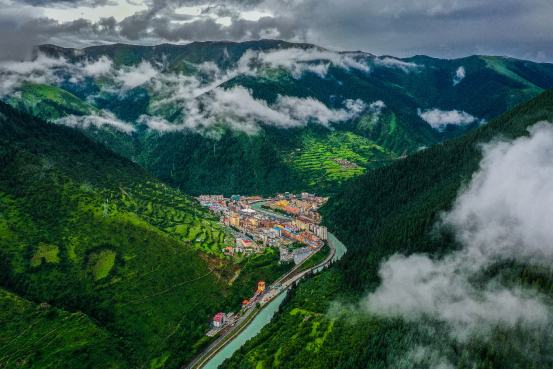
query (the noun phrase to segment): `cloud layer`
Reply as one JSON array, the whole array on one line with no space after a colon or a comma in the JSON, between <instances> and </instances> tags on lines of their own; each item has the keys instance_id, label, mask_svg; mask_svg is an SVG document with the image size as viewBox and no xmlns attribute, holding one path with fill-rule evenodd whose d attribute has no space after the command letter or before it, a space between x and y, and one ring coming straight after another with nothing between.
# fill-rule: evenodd
<instances>
[{"instance_id":1,"label":"cloud layer","mask_svg":"<svg viewBox=\"0 0 553 369\"><path fill-rule=\"evenodd\" d=\"M97 115L79 116L71 115L58 119L56 123L67 126L72 127L77 127L85 129L91 126L101 127L104 126L109 126L126 133L132 133L135 129L133 125L123 122L108 112L103 112L103 115Z\"/></svg>"},{"instance_id":2,"label":"cloud layer","mask_svg":"<svg viewBox=\"0 0 553 369\"><path fill-rule=\"evenodd\" d=\"M452 327L451 334L457 339L463 340L477 334L486 335L494 326L513 327L522 322L527 327L538 326L549 323L552 311L537 291L504 285L500 281L492 279L482 285L475 282L489 266L502 262L515 259L525 263L550 264L553 260L553 214L550 210L553 205L553 193L550 188L553 181L553 124L539 123L530 129L530 136L518 138L512 142L495 142L483 147L484 154L479 171L475 173L469 185L458 197L451 211L442 215L442 226L451 228L463 249L438 260L433 259L426 255L394 255L381 266L382 285L366 299L364 307L373 313L388 316L400 316L411 321L420 321L427 317L447 323Z\"/></svg>"},{"instance_id":3,"label":"cloud layer","mask_svg":"<svg viewBox=\"0 0 553 369\"><path fill-rule=\"evenodd\" d=\"M422 110L418 109L418 115L435 129L439 131L443 131L447 125L456 125L458 126L467 125L479 120L477 118L465 112L457 110L445 111L436 108L436 109L427 110L423 112ZM485 123L482 120L481 123Z\"/></svg>"},{"instance_id":4,"label":"cloud layer","mask_svg":"<svg viewBox=\"0 0 553 369\"><path fill-rule=\"evenodd\" d=\"M269 76L269 71L283 69L300 79L304 73L314 73L324 79L330 65L348 69L352 68L369 73L370 69L366 62L366 55L348 55L315 48L304 49L290 48L281 50L258 51L247 50L237 62L223 69L213 62L186 65L196 71L191 74L167 71L165 61L153 62L143 61L136 65L115 67L114 62L106 56L101 56L94 60L85 59L72 63L63 58L52 58L40 53L33 61L21 62L0 62L0 84L4 96L17 97L17 89L27 82L57 86L69 83L80 89L92 80L96 81L102 93L114 94L122 96L139 86L148 90L153 100L149 107L152 117L144 115L135 123L142 123L157 131L170 131L185 129L207 129L225 124L237 130L253 133L257 131L261 122L285 128L300 126L312 122L327 126L332 122L342 122L358 116L366 107L362 101L345 100L343 109L330 109L316 99L279 96L274 104L269 105L266 101L253 98L251 91L240 86L225 90L221 85L237 76ZM75 126L103 125L108 124L126 132L130 131L129 125L114 121L113 117L101 117L94 115L89 117L69 117L62 119L60 123ZM369 109L378 115L384 106L382 102L372 103ZM171 123L162 117L175 114L181 117ZM87 99L93 103L98 92L92 92Z\"/></svg>"},{"instance_id":5,"label":"cloud layer","mask_svg":"<svg viewBox=\"0 0 553 369\"><path fill-rule=\"evenodd\" d=\"M465 68L462 66L461 66L456 70L456 74L453 80L453 86L455 86L461 82L461 80L465 78L466 74Z\"/></svg>"},{"instance_id":6,"label":"cloud layer","mask_svg":"<svg viewBox=\"0 0 553 369\"><path fill-rule=\"evenodd\" d=\"M0 40L0 58L18 58L28 55L31 46L38 43L54 43L63 46L89 46L93 44L121 42L147 44L216 40L242 41L265 38L282 39L295 42L308 42L339 50L364 50L377 54L403 57L421 54L449 58L478 54L505 55L542 61L553 61L550 46L553 27L550 21L553 11L548 0L508 0L498 3L491 0L470 0L462 2L447 0L432 0L421 2L402 0L365 2L360 0L339 3L328 0L292 0L284 2L270 2L265 0L245 1L196 0L178 1L154 0L150 1L102 0L97 1L1 0L2 11L0 18L0 30L4 36Z\"/></svg>"},{"instance_id":7,"label":"cloud layer","mask_svg":"<svg viewBox=\"0 0 553 369\"><path fill-rule=\"evenodd\" d=\"M266 101L254 98L251 91L241 86L237 86L230 89L216 88L200 98L189 101L184 105L182 122L170 123L159 117L141 116L140 123L147 124L150 128L162 131L172 131L184 129L203 129L226 124L235 130L251 133L256 133L259 127L258 123L264 123L286 128L302 126L310 122L317 123L328 127L331 122L340 122L349 120L359 115L365 110L366 106L361 100L346 100L344 109L329 109L321 102L312 98L300 98L285 96L279 96L274 104L269 105Z\"/></svg>"}]
</instances>

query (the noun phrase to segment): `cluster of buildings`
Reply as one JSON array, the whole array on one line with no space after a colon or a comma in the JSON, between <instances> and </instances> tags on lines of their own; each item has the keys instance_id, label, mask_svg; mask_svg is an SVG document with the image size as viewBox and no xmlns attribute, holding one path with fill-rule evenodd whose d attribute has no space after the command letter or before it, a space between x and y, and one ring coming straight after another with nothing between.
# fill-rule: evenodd
<instances>
[{"instance_id":1,"label":"cluster of buildings","mask_svg":"<svg viewBox=\"0 0 553 369\"><path fill-rule=\"evenodd\" d=\"M266 283L263 281L259 281L257 286L257 290L253 296L253 297L248 300L244 300L240 312L235 315L233 311L226 314L221 312L215 315L211 324L211 329L205 334L211 337L220 332L224 333L227 329L239 322L240 318L244 311L252 307L258 299L259 299L266 289Z\"/></svg>"},{"instance_id":2,"label":"cluster of buildings","mask_svg":"<svg viewBox=\"0 0 553 369\"><path fill-rule=\"evenodd\" d=\"M302 255L319 249L327 238L327 229L319 224L320 216L317 210L328 198L318 197L313 194L303 193L295 195L287 192L271 199L264 199L258 196L250 197L243 197L236 195L226 199L221 195L202 195L197 199L205 206L209 206L215 214L220 214L220 222L227 226L233 232L236 241L236 245L228 245L222 251L225 255L232 256L237 252L246 253L262 252L265 247L280 247L281 253L281 260L285 261L294 259L297 263L302 260ZM288 219L284 219L253 210L251 205L262 201L268 201L266 205L270 207L297 216ZM305 249L288 252L287 245L296 242L305 244Z\"/></svg>"},{"instance_id":3,"label":"cluster of buildings","mask_svg":"<svg viewBox=\"0 0 553 369\"><path fill-rule=\"evenodd\" d=\"M286 194L277 196L276 200L266 204L273 209L283 211L292 215L300 215L303 217L308 218L312 221L320 221L321 217L318 211L321 205L325 203L328 199L327 197L318 197L312 194L304 193L296 195L285 193Z\"/></svg>"},{"instance_id":4,"label":"cluster of buildings","mask_svg":"<svg viewBox=\"0 0 553 369\"><path fill-rule=\"evenodd\" d=\"M351 162L347 160L335 158L327 158L326 160L335 162L336 163L343 167L352 168L357 168L358 166L358 164L354 162Z\"/></svg>"},{"instance_id":5,"label":"cluster of buildings","mask_svg":"<svg viewBox=\"0 0 553 369\"><path fill-rule=\"evenodd\" d=\"M234 247L228 246L223 249L224 254L231 256L238 252L246 253L259 252L266 247L279 247L280 251L281 261L294 260L297 264L321 248L328 237L327 228L320 225L320 217L317 210L328 198L318 197L313 194L305 193L294 195L287 192L272 199L264 199L260 197L244 197L236 195L226 199L223 195L202 195L198 199L202 205L209 206L214 213L220 215L220 222L229 227L229 232L233 232L236 243ZM255 302L262 298L266 292L266 285L264 281L259 281L255 294L248 300L244 300L240 313L219 313L214 316L208 336L212 336L218 333L224 334L233 325L239 322L241 314L246 310L254 306ZM266 202L269 207L292 214L297 216L286 219L253 210L251 205L259 202ZM299 248L296 241L304 245Z\"/></svg>"}]
</instances>

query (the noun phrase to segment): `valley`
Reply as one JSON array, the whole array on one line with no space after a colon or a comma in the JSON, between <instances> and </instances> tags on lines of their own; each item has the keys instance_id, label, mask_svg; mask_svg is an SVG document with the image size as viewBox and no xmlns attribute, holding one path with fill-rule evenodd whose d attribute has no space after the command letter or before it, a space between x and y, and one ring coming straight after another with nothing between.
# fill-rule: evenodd
<instances>
[{"instance_id":1,"label":"valley","mask_svg":"<svg viewBox=\"0 0 553 369\"><path fill-rule=\"evenodd\" d=\"M482 317L486 309L473 309L471 318L456 320L464 315L446 315L448 309L455 306L460 314L471 304L489 304L494 300L495 292L520 288L535 291L547 300L551 294L550 265L539 264L511 249L508 257L502 256L481 267L472 257L460 265L472 271L465 263L474 263L476 271L468 276L457 267L447 262L454 258L458 262L468 246L466 239L454 237L459 228L436 228L462 197L457 194L473 178L483 178L473 174L483 169L481 147L501 135L511 148L517 142L529 143L536 134L533 125L553 121L552 89L482 127L462 137L428 149L361 177L348 186L339 196L332 197L321 210L324 224L348 245L348 254L330 270L300 284L292 297L283 304L271 322L253 339L246 343L219 367L226 368L266 368L271 367L334 368L342 365L346 367L430 367L441 365L464 368L483 367L549 367L552 359L533 350L545 348L546 343L523 308L517 318L526 322L516 328L506 320ZM507 252L508 246L490 236L480 247L487 252ZM500 303L495 307L493 316L510 309ZM523 222L516 206L507 213ZM523 347L518 345L519 339L531 340L532 345ZM435 310L412 299L439 305ZM495 229L502 233L513 228L508 224ZM464 328L469 336L461 337L455 333ZM552 141L548 139L541 148L550 148ZM528 245L528 240L520 240L516 245ZM456 280L455 272L468 279ZM413 356L414 348L425 355ZM422 255L435 255L431 262ZM495 327L489 330L480 329L489 324ZM551 324L545 316L540 324ZM492 193L502 186L494 183ZM483 197L478 202L490 206ZM437 295L428 295L425 291L435 291ZM476 210L470 213L471 218L480 212ZM441 287L438 279L447 282ZM518 169L510 164L509 171ZM497 214L505 215L505 209Z\"/></svg>"},{"instance_id":2,"label":"valley","mask_svg":"<svg viewBox=\"0 0 553 369\"><path fill-rule=\"evenodd\" d=\"M262 39L244 42L198 42L155 45L105 44L80 49L46 44L36 48L31 59L0 62L0 325L0 367L137 368L372 368L552 368L553 289L550 217L551 149L553 145L553 64L483 54L448 60L421 55L402 58L328 49L311 44Z\"/></svg>"},{"instance_id":3,"label":"valley","mask_svg":"<svg viewBox=\"0 0 553 369\"><path fill-rule=\"evenodd\" d=\"M279 263L278 248L233 262L220 251L236 240L210 211L194 199L162 183L138 166L71 128L51 124L0 103L0 148L0 267L4 332L0 341L0 362L8 366L19 364L38 366L81 361L92 367L150 365L169 360L176 367L211 343L205 332L213 311L240 309L244 297L253 294L260 279L273 283L292 267L289 263Z\"/></svg>"}]
</instances>

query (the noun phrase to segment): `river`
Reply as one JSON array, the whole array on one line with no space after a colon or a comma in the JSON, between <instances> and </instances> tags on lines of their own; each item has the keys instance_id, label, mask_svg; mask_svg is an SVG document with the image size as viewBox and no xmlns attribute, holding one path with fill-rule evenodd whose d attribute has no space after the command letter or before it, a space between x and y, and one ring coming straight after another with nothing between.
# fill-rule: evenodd
<instances>
[{"instance_id":1,"label":"river","mask_svg":"<svg viewBox=\"0 0 553 369\"><path fill-rule=\"evenodd\" d=\"M210 360L205 364L203 368L208 369L216 369L226 359L232 356L232 354L250 339L257 335L264 326L268 324L277 310L286 295L285 293L281 293L258 314L247 328L243 331L233 340ZM346 247L332 234L328 232L328 237L332 242L336 249L335 254L332 260L340 260L346 251ZM261 205L266 204L263 202L261 203L253 204L252 207L254 210L285 219L289 217L266 211L260 208Z\"/></svg>"}]
</instances>

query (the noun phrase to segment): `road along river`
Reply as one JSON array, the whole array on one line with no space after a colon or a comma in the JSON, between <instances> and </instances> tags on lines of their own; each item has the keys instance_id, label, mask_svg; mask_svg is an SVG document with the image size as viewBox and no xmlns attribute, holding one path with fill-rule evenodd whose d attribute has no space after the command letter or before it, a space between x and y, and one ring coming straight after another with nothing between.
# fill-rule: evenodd
<instances>
[{"instance_id":1,"label":"road along river","mask_svg":"<svg viewBox=\"0 0 553 369\"><path fill-rule=\"evenodd\" d=\"M268 304L264 307L247 327L214 356L201 368L214 369L218 367L224 360L228 358L246 342L258 334L264 326L268 324L284 299L286 293L281 293ZM346 253L346 247L332 234L328 233L330 242L334 245L335 251L332 260L339 260ZM259 207L266 203L262 202L256 204L252 204L252 209L261 212L281 218L285 219L288 217L275 213L269 212ZM316 269L318 272L323 266Z\"/></svg>"}]
</instances>

